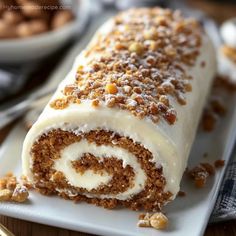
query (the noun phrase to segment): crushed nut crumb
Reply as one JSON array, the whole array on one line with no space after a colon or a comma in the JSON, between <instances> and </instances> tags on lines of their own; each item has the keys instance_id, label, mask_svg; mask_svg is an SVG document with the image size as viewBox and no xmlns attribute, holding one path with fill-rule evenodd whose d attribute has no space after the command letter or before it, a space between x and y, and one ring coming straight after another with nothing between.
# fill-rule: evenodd
<instances>
[{"instance_id":1,"label":"crushed nut crumb","mask_svg":"<svg viewBox=\"0 0 236 236\"><path fill-rule=\"evenodd\" d=\"M50 104L51 108L58 109L66 109L64 108L68 107L69 103L67 99L65 98L66 99L62 98L58 98L60 99L57 99L51 102Z\"/></svg>"},{"instance_id":2,"label":"crushed nut crumb","mask_svg":"<svg viewBox=\"0 0 236 236\"><path fill-rule=\"evenodd\" d=\"M94 107L98 107L99 105L99 100L98 99L94 99L93 101L92 99L92 106Z\"/></svg>"},{"instance_id":3,"label":"crushed nut crumb","mask_svg":"<svg viewBox=\"0 0 236 236\"><path fill-rule=\"evenodd\" d=\"M182 191L179 191L178 194L179 197L185 197L186 196L186 192Z\"/></svg>"},{"instance_id":4,"label":"crushed nut crumb","mask_svg":"<svg viewBox=\"0 0 236 236\"><path fill-rule=\"evenodd\" d=\"M12 191L8 189L4 189L0 190L0 201L9 201L10 200L12 195Z\"/></svg>"},{"instance_id":5,"label":"crushed nut crumb","mask_svg":"<svg viewBox=\"0 0 236 236\"><path fill-rule=\"evenodd\" d=\"M207 179L209 175L213 175L215 172L214 168L211 164L207 163L201 163L201 164L195 167L188 171L188 174L190 178L194 180L194 182L195 186L199 188L203 188L205 186L206 182Z\"/></svg>"},{"instance_id":6,"label":"crushed nut crumb","mask_svg":"<svg viewBox=\"0 0 236 236\"><path fill-rule=\"evenodd\" d=\"M158 230L161 230L166 228L168 224L168 218L161 212L151 214L149 213L143 214L145 213L140 214L139 217L138 226L141 227L150 227L154 228Z\"/></svg>"},{"instance_id":7,"label":"crushed nut crumb","mask_svg":"<svg viewBox=\"0 0 236 236\"><path fill-rule=\"evenodd\" d=\"M217 168L222 168L225 164L225 160L217 160L214 162L214 166Z\"/></svg>"},{"instance_id":8,"label":"crushed nut crumb","mask_svg":"<svg viewBox=\"0 0 236 236\"><path fill-rule=\"evenodd\" d=\"M105 91L109 94L116 94L118 91L116 84L112 83L108 84L106 84Z\"/></svg>"},{"instance_id":9,"label":"crushed nut crumb","mask_svg":"<svg viewBox=\"0 0 236 236\"><path fill-rule=\"evenodd\" d=\"M14 190L12 196L11 195L11 200L17 202L25 202L28 198L29 195L28 190L26 187L19 184L18 184Z\"/></svg>"},{"instance_id":10,"label":"crushed nut crumb","mask_svg":"<svg viewBox=\"0 0 236 236\"><path fill-rule=\"evenodd\" d=\"M159 212L154 214L150 217L150 223L152 227L159 230L161 229L161 230L166 228L168 224L168 219L163 213Z\"/></svg>"},{"instance_id":11,"label":"crushed nut crumb","mask_svg":"<svg viewBox=\"0 0 236 236\"><path fill-rule=\"evenodd\" d=\"M24 185L20 184L15 176L11 173L7 173L4 177L0 178L0 201L6 201L23 202L27 200L29 195L28 190L28 188ZM20 180L22 183L25 182L27 184L28 181L27 178L22 176ZM28 186L31 187L33 187L29 184L28 182Z\"/></svg>"}]
</instances>

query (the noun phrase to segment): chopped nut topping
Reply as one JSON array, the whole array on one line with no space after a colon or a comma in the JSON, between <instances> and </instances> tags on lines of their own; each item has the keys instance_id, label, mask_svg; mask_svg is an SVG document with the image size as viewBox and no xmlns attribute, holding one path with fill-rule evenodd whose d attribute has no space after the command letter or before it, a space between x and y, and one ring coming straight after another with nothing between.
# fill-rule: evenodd
<instances>
[{"instance_id":1,"label":"chopped nut topping","mask_svg":"<svg viewBox=\"0 0 236 236\"><path fill-rule=\"evenodd\" d=\"M225 164L225 160L217 160L214 162L214 166L217 168L220 168L224 166Z\"/></svg>"},{"instance_id":2,"label":"chopped nut topping","mask_svg":"<svg viewBox=\"0 0 236 236\"><path fill-rule=\"evenodd\" d=\"M210 103L211 103L211 107L214 113L220 116L224 116L226 113L226 109L222 102L223 101L221 101L218 99L212 99Z\"/></svg>"},{"instance_id":3,"label":"chopped nut topping","mask_svg":"<svg viewBox=\"0 0 236 236\"><path fill-rule=\"evenodd\" d=\"M216 126L217 118L225 116L226 112L226 108L225 107L220 99L212 95L212 97L208 103L208 105L205 109L203 113L202 120L202 124L203 130L209 132L213 130Z\"/></svg>"},{"instance_id":4,"label":"chopped nut topping","mask_svg":"<svg viewBox=\"0 0 236 236\"><path fill-rule=\"evenodd\" d=\"M154 28L149 29L144 31L144 38L147 40L156 40L158 36L157 30Z\"/></svg>"},{"instance_id":5,"label":"chopped nut topping","mask_svg":"<svg viewBox=\"0 0 236 236\"><path fill-rule=\"evenodd\" d=\"M108 84L106 84L105 91L109 94L116 94L118 91L116 84L112 83Z\"/></svg>"},{"instance_id":6,"label":"chopped nut topping","mask_svg":"<svg viewBox=\"0 0 236 236\"><path fill-rule=\"evenodd\" d=\"M190 67L194 66L199 53L199 48L201 45L202 28L195 20L183 18L179 12L167 10L159 8L143 8L139 9L132 9L121 13L114 17L113 26L110 31L105 33L94 39L94 43L85 51L86 65L78 65L74 83L67 86L62 92L65 97L56 100L51 103L51 107L55 109L63 109L67 107L69 103L76 103L77 99L83 103L84 100L91 100L98 99L101 105L111 108L115 107L129 111L135 116L142 118L147 117L156 123L162 118L166 120L170 124L174 124L177 119L175 111L169 95L182 105L186 104L185 94L191 92L192 88L189 80L192 79L188 74L186 66Z\"/></svg>"},{"instance_id":7,"label":"chopped nut topping","mask_svg":"<svg viewBox=\"0 0 236 236\"><path fill-rule=\"evenodd\" d=\"M72 95L73 93L77 88L74 84L70 85L66 85L63 92L65 95Z\"/></svg>"},{"instance_id":8,"label":"chopped nut topping","mask_svg":"<svg viewBox=\"0 0 236 236\"><path fill-rule=\"evenodd\" d=\"M139 217L138 226L141 227L152 227L158 230L161 230L166 228L168 224L168 218L161 212L156 212L158 213L150 214L148 213L144 214L140 214Z\"/></svg>"},{"instance_id":9,"label":"chopped nut topping","mask_svg":"<svg viewBox=\"0 0 236 236\"><path fill-rule=\"evenodd\" d=\"M179 191L178 194L179 197L185 197L186 196L186 192L182 191Z\"/></svg>"},{"instance_id":10,"label":"chopped nut topping","mask_svg":"<svg viewBox=\"0 0 236 236\"><path fill-rule=\"evenodd\" d=\"M67 107L68 107L69 104L67 99L59 98L61 99L57 99L50 103L50 106L55 109L63 109Z\"/></svg>"},{"instance_id":11,"label":"chopped nut topping","mask_svg":"<svg viewBox=\"0 0 236 236\"><path fill-rule=\"evenodd\" d=\"M208 176L213 175L215 174L215 170L213 166L211 164L207 163L201 163L201 164L188 171L188 174L191 179L193 179L196 187L201 188L205 186Z\"/></svg>"},{"instance_id":12,"label":"chopped nut topping","mask_svg":"<svg viewBox=\"0 0 236 236\"><path fill-rule=\"evenodd\" d=\"M0 190L0 201L9 201L10 200L12 195L12 191L8 189L4 189Z\"/></svg>"},{"instance_id":13,"label":"chopped nut topping","mask_svg":"<svg viewBox=\"0 0 236 236\"><path fill-rule=\"evenodd\" d=\"M14 190L16 186L17 182L16 177L14 176L10 177L9 177L7 181L6 188L12 190Z\"/></svg>"},{"instance_id":14,"label":"chopped nut topping","mask_svg":"<svg viewBox=\"0 0 236 236\"><path fill-rule=\"evenodd\" d=\"M168 219L163 213L159 212L154 214L150 217L150 223L152 227L159 230L160 229L165 229L167 227L168 223Z\"/></svg>"},{"instance_id":15,"label":"chopped nut topping","mask_svg":"<svg viewBox=\"0 0 236 236\"><path fill-rule=\"evenodd\" d=\"M151 227L150 222L150 216L152 216L148 213L145 214L143 213L139 215L139 219L138 224L139 227Z\"/></svg>"},{"instance_id":16,"label":"chopped nut topping","mask_svg":"<svg viewBox=\"0 0 236 236\"><path fill-rule=\"evenodd\" d=\"M23 174L20 178L20 181L19 181L21 185L25 186L27 189L32 189L33 187L32 183L29 182L28 178L24 175Z\"/></svg>"},{"instance_id":17,"label":"chopped nut topping","mask_svg":"<svg viewBox=\"0 0 236 236\"><path fill-rule=\"evenodd\" d=\"M92 106L94 107L98 107L99 105L99 100L98 99L94 99L93 101L92 99Z\"/></svg>"},{"instance_id":18,"label":"chopped nut topping","mask_svg":"<svg viewBox=\"0 0 236 236\"><path fill-rule=\"evenodd\" d=\"M215 173L215 168L220 168L224 166L225 161L223 160L217 160L214 162L214 166L209 163L201 163L190 170L186 170L186 174L194 181L194 183L197 188L201 188L205 186L207 179L209 176L213 176Z\"/></svg>"},{"instance_id":19,"label":"chopped nut topping","mask_svg":"<svg viewBox=\"0 0 236 236\"><path fill-rule=\"evenodd\" d=\"M0 179L0 201L8 201L23 202L27 200L29 195L27 187L23 185L18 183L17 178L11 173L9 173ZM21 180L25 182L28 181L26 177L22 177ZM29 185L29 182L28 184L30 188L33 187Z\"/></svg>"},{"instance_id":20,"label":"chopped nut topping","mask_svg":"<svg viewBox=\"0 0 236 236\"><path fill-rule=\"evenodd\" d=\"M12 195L11 200L15 201L16 202L23 202L27 200L29 195L28 190L26 187L19 184L18 184L14 190Z\"/></svg>"},{"instance_id":21,"label":"chopped nut topping","mask_svg":"<svg viewBox=\"0 0 236 236\"><path fill-rule=\"evenodd\" d=\"M214 175L215 174L215 170L213 166L211 164L207 163L200 163L201 166L205 168L205 169L209 175Z\"/></svg>"},{"instance_id":22,"label":"chopped nut topping","mask_svg":"<svg viewBox=\"0 0 236 236\"><path fill-rule=\"evenodd\" d=\"M176 119L176 111L173 109L168 109L164 115L165 119L167 120L169 124L174 124Z\"/></svg>"},{"instance_id":23,"label":"chopped nut topping","mask_svg":"<svg viewBox=\"0 0 236 236\"><path fill-rule=\"evenodd\" d=\"M216 122L216 118L214 114L215 113L213 113L208 110L204 110L203 116L202 118L202 122L203 130L207 132L212 132L210 131L214 130Z\"/></svg>"},{"instance_id":24,"label":"chopped nut topping","mask_svg":"<svg viewBox=\"0 0 236 236\"><path fill-rule=\"evenodd\" d=\"M7 189L12 190L16 187L17 181L15 176L12 176L14 175L10 172L8 173L4 176L4 177L0 179L0 189Z\"/></svg>"},{"instance_id":25,"label":"chopped nut topping","mask_svg":"<svg viewBox=\"0 0 236 236\"><path fill-rule=\"evenodd\" d=\"M143 53L144 49L143 45L142 44L137 42L133 42L129 47L129 51L132 52L134 52L139 55Z\"/></svg>"}]
</instances>

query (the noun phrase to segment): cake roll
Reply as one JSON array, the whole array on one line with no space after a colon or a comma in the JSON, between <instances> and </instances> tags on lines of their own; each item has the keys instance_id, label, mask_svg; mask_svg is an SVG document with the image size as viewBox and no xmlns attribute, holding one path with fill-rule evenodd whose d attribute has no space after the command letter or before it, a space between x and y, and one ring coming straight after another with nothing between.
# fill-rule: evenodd
<instances>
[{"instance_id":1,"label":"cake roll","mask_svg":"<svg viewBox=\"0 0 236 236\"><path fill-rule=\"evenodd\" d=\"M200 25L195 20L183 17L179 11L166 10L159 8L140 8L123 11L99 28L89 45L78 56L70 72L60 84L57 90L25 138L22 156L24 173L38 190L44 194L56 194L66 199L91 203L108 208L123 206L131 209L160 210L162 206L174 199L179 190L182 176L185 170L190 150L194 139L198 124L216 67L214 50L211 42Z\"/></svg>"}]
</instances>

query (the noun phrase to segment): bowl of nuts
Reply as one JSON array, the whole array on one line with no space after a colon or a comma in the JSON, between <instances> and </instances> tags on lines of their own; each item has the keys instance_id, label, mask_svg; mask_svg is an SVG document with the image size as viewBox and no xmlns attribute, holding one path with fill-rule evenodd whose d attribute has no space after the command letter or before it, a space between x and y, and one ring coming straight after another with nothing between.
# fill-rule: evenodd
<instances>
[{"instance_id":1,"label":"bowl of nuts","mask_svg":"<svg viewBox=\"0 0 236 236\"><path fill-rule=\"evenodd\" d=\"M0 63L20 63L40 59L54 52L65 44L70 39L74 36L79 34L83 29L89 14L89 0L73 0L69 1L55 0L0 0Z\"/></svg>"}]
</instances>

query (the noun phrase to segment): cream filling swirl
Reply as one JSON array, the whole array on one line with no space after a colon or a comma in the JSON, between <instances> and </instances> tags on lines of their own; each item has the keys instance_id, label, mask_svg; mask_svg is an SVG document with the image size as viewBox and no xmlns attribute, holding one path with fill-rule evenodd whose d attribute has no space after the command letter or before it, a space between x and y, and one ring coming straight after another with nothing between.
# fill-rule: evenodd
<instances>
[{"instance_id":1,"label":"cream filling swirl","mask_svg":"<svg viewBox=\"0 0 236 236\"><path fill-rule=\"evenodd\" d=\"M102 198L115 198L121 200L125 200L136 194L140 193L144 188L147 177L145 173L137 159L134 155L123 148L118 147L114 147L107 145L102 145L98 146L94 143L90 143L86 140L82 140L68 146L61 151L60 159L55 160L53 168L58 171L61 171L65 176L67 180L72 186L84 188L89 191L98 187L103 184L107 185L112 178L113 177L106 172L100 173L96 173L91 170L87 170L82 174L77 172L72 166L71 162L80 159L84 153L89 153L99 158L105 158L114 157L118 159L122 160L124 169L128 165L132 167L135 174L133 186L124 192L115 195L113 194L102 194L104 195L86 194L88 196Z\"/></svg>"}]
</instances>

